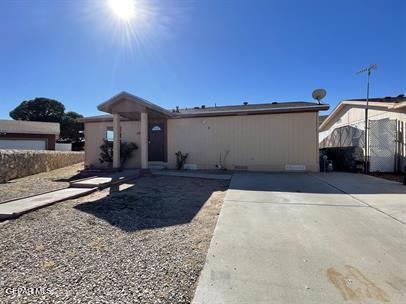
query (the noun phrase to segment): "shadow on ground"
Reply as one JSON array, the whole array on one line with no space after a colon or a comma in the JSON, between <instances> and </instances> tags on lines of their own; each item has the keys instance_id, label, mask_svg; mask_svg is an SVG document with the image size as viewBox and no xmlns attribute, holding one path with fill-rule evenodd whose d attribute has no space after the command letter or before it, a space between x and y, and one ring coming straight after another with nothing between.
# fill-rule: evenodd
<instances>
[{"instance_id":1,"label":"shadow on ground","mask_svg":"<svg viewBox=\"0 0 406 304\"><path fill-rule=\"evenodd\" d=\"M193 219L205 203L215 191L225 191L228 185L228 181L195 179L191 178L171 177L158 177L152 176L138 179L126 190L118 191L119 186L115 185L109 188L110 194L104 198L94 201L85 202L74 207L79 210L93 215L127 232L133 232L139 230L160 228L188 223Z\"/></svg>"}]
</instances>

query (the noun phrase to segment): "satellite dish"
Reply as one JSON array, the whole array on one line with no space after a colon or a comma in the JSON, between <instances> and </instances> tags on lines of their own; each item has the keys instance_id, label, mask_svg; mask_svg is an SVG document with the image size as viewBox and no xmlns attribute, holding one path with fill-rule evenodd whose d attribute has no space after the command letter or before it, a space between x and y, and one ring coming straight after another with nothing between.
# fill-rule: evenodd
<instances>
[{"instance_id":1,"label":"satellite dish","mask_svg":"<svg viewBox=\"0 0 406 304\"><path fill-rule=\"evenodd\" d=\"M320 105L320 100L321 100L325 97L327 92L326 91L325 89L317 89L313 91L312 95L313 99L316 99Z\"/></svg>"}]
</instances>

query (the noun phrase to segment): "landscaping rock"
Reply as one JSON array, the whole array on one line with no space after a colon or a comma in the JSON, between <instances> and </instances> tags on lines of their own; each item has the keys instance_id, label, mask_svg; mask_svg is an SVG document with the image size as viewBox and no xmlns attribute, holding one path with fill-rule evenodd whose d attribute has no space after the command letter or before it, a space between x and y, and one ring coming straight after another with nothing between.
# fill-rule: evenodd
<instances>
[{"instance_id":1,"label":"landscaping rock","mask_svg":"<svg viewBox=\"0 0 406 304\"><path fill-rule=\"evenodd\" d=\"M25 215L2 226L0 232L0 303L188 303L192 300L197 280L205 262L207 251L222 203L227 185L227 181L174 177L159 177L151 176L137 179L134 183L106 189L78 199L63 202ZM45 287L47 291L44 295L13 296L5 293L7 287Z\"/></svg>"}]
</instances>

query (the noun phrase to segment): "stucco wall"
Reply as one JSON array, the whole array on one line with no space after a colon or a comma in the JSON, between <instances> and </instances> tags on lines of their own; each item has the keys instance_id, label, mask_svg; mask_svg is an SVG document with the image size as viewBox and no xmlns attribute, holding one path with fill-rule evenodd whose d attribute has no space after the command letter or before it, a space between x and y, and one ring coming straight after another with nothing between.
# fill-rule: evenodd
<instances>
[{"instance_id":1,"label":"stucco wall","mask_svg":"<svg viewBox=\"0 0 406 304\"><path fill-rule=\"evenodd\" d=\"M11 179L22 177L63 167L82 162L84 159L84 152L70 152L30 150L0 150L0 182L6 182Z\"/></svg>"},{"instance_id":2,"label":"stucco wall","mask_svg":"<svg viewBox=\"0 0 406 304\"><path fill-rule=\"evenodd\" d=\"M100 145L102 145L104 137L106 139L106 132L108 128L112 128L113 126L112 122L89 122L85 124L85 165L89 167L102 168L107 167L107 163L101 164L99 160L100 154ZM121 131L122 141L127 142L133 142L138 145L138 149L134 151L132 156L124 165L125 168L140 168L140 121L121 121Z\"/></svg>"},{"instance_id":3,"label":"stucco wall","mask_svg":"<svg viewBox=\"0 0 406 304\"><path fill-rule=\"evenodd\" d=\"M318 112L313 112L238 116L201 118L173 119L168 120L168 164L170 168L174 168L176 163L175 153L180 150L184 153L189 153L188 164L197 164L199 169L213 169L219 162L221 152L223 157L226 151L230 151L224 163L228 169L242 168L246 166L250 170L281 171L285 170L287 165L305 165L307 171L318 171Z\"/></svg>"}]
</instances>

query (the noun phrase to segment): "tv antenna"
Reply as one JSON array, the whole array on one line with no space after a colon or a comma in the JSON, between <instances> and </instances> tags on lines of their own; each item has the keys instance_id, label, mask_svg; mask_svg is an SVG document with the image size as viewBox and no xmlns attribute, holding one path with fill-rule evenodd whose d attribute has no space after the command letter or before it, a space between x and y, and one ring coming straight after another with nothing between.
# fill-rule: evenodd
<instances>
[{"instance_id":1,"label":"tv antenna","mask_svg":"<svg viewBox=\"0 0 406 304\"><path fill-rule=\"evenodd\" d=\"M367 73L368 77L367 78L367 92L366 96L365 113L365 129L364 133L365 137L364 138L364 163L365 167L364 168L365 174L368 174L368 156L369 154L367 140L368 142L368 115L369 99L370 83L370 79L371 73L372 71L377 69L377 64L372 64L362 69L356 73L356 75L364 73Z\"/></svg>"}]
</instances>

